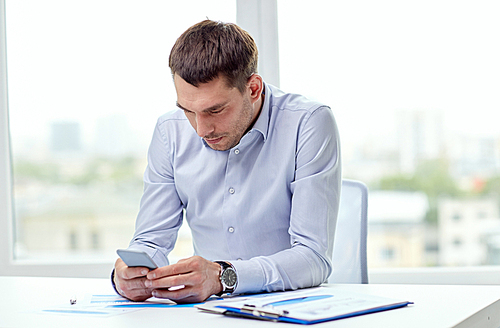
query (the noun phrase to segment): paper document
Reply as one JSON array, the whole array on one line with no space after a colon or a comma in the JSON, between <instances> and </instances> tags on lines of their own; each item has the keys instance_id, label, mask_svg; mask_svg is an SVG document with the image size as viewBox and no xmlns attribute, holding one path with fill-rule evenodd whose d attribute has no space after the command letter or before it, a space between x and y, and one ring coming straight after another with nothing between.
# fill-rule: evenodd
<instances>
[{"instance_id":1,"label":"paper document","mask_svg":"<svg viewBox=\"0 0 500 328\"><path fill-rule=\"evenodd\" d=\"M55 307L47 308L37 311L39 313L57 315L76 315L91 316L106 317L135 311L146 308L159 307L175 307L194 306L194 304L180 305L168 299L151 298L143 302L135 302L122 297L118 295L93 295L87 294L82 300L73 299L67 304Z\"/></svg>"},{"instance_id":2,"label":"paper document","mask_svg":"<svg viewBox=\"0 0 500 328\"><path fill-rule=\"evenodd\" d=\"M208 302L196 307L201 310L233 316L306 324L310 324L339 319L376 312L407 306L412 302L337 290L331 288L320 287L311 289L278 293L258 294L262 297L235 298L225 301Z\"/></svg>"}]
</instances>

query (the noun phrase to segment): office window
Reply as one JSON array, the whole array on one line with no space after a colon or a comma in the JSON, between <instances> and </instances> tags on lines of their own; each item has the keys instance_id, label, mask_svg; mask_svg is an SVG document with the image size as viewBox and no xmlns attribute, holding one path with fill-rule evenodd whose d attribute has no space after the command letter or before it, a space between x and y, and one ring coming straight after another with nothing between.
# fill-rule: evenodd
<instances>
[{"instance_id":1,"label":"office window","mask_svg":"<svg viewBox=\"0 0 500 328\"><path fill-rule=\"evenodd\" d=\"M491 0L458 2L449 0L428 0L412 2L391 0L373 1L308 1L278 0L280 50L280 87L286 91L301 93L330 105L336 117L340 132L343 158L343 177L364 181L370 188L369 202L368 261L370 268L393 266L400 267L414 267L498 264L500 229L499 197L500 185L500 99L497 94L500 89L500 43L500 2ZM400 254L389 264L381 254L389 255L386 244L387 240L395 241L393 254ZM485 203L488 207L488 217L475 214ZM415 199L410 203L419 206L403 206L409 196Z\"/></svg>"},{"instance_id":2,"label":"office window","mask_svg":"<svg viewBox=\"0 0 500 328\"><path fill-rule=\"evenodd\" d=\"M477 213L477 217L480 219L484 219L488 217L488 213L484 211L480 211Z\"/></svg>"},{"instance_id":3,"label":"office window","mask_svg":"<svg viewBox=\"0 0 500 328\"><path fill-rule=\"evenodd\" d=\"M189 26L206 18L236 22L236 4L234 0L203 1L176 1L150 0L141 2L112 0L68 1L64 0L30 1L6 0L6 16L9 108L13 166L15 227L15 259L29 260L34 259L66 260L85 259L116 259L115 249L127 247L132 236L142 190L142 175L146 166L147 149L157 118L164 113L175 108L176 97L168 66L168 56L175 39ZM173 255L173 259L193 255L190 234L184 226L179 236L180 242Z\"/></svg>"},{"instance_id":4,"label":"office window","mask_svg":"<svg viewBox=\"0 0 500 328\"><path fill-rule=\"evenodd\" d=\"M380 256L382 260L387 260L385 261L393 260L395 257L395 252L393 248L391 247L387 247L385 248L381 248L380 252Z\"/></svg>"}]
</instances>

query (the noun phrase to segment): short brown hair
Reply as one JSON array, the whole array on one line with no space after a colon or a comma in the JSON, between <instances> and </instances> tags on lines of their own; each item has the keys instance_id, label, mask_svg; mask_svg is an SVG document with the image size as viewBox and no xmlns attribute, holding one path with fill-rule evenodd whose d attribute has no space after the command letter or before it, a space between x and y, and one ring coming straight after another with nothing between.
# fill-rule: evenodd
<instances>
[{"instance_id":1,"label":"short brown hair","mask_svg":"<svg viewBox=\"0 0 500 328\"><path fill-rule=\"evenodd\" d=\"M243 93L249 77L257 71L258 51L255 43L250 34L235 24L205 20L194 25L187 30L178 38L171 51L169 58L169 65L172 75L177 74L188 83L195 86L212 81L221 74L226 77L228 86L237 88Z\"/></svg>"}]
</instances>

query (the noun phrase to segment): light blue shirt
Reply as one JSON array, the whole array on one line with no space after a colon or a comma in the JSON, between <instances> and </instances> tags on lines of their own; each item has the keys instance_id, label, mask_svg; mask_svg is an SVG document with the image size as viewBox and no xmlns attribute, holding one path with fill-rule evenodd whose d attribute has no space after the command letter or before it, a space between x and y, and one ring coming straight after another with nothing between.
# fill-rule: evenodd
<instances>
[{"instance_id":1,"label":"light blue shirt","mask_svg":"<svg viewBox=\"0 0 500 328\"><path fill-rule=\"evenodd\" d=\"M266 83L264 103L260 114L253 127L234 148L224 151L213 150L197 134L181 110L159 117L148 153L148 165L144 175L144 191L136 224L136 231L129 248L145 250L160 267L169 264L167 257L175 244L178 230L183 222L183 209L192 233L195 254L210 260L226 260L232 263L238 273L238 283L235 293L284 290L315 286L326 281L332 270L331 256L339 202L341 179L340 141L336 124L330 108L297 95L287 94Z\"/></svg>"}]
</instances>

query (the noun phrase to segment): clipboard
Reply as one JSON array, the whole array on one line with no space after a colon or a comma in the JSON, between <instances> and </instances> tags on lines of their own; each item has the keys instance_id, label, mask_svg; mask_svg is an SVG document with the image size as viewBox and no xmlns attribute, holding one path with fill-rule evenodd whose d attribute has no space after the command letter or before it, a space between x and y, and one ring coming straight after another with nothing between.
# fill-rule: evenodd
<instances>
[{"instance_id":1,"label":"clipboard","mask_svg":"<svg viewBox=\"0 0 500 328\"><path fill-rule=\"evenodd\" d=\"M309 290L303 290L277 293L259 294L254 297L245 297L207 303L197 306L198 309L208 312L237 317L302 324L306 325L341 319L399 308L412 304L413 302L351 292L337 291L331 288L320 287Z\"/></svg>"}]
</instances>

